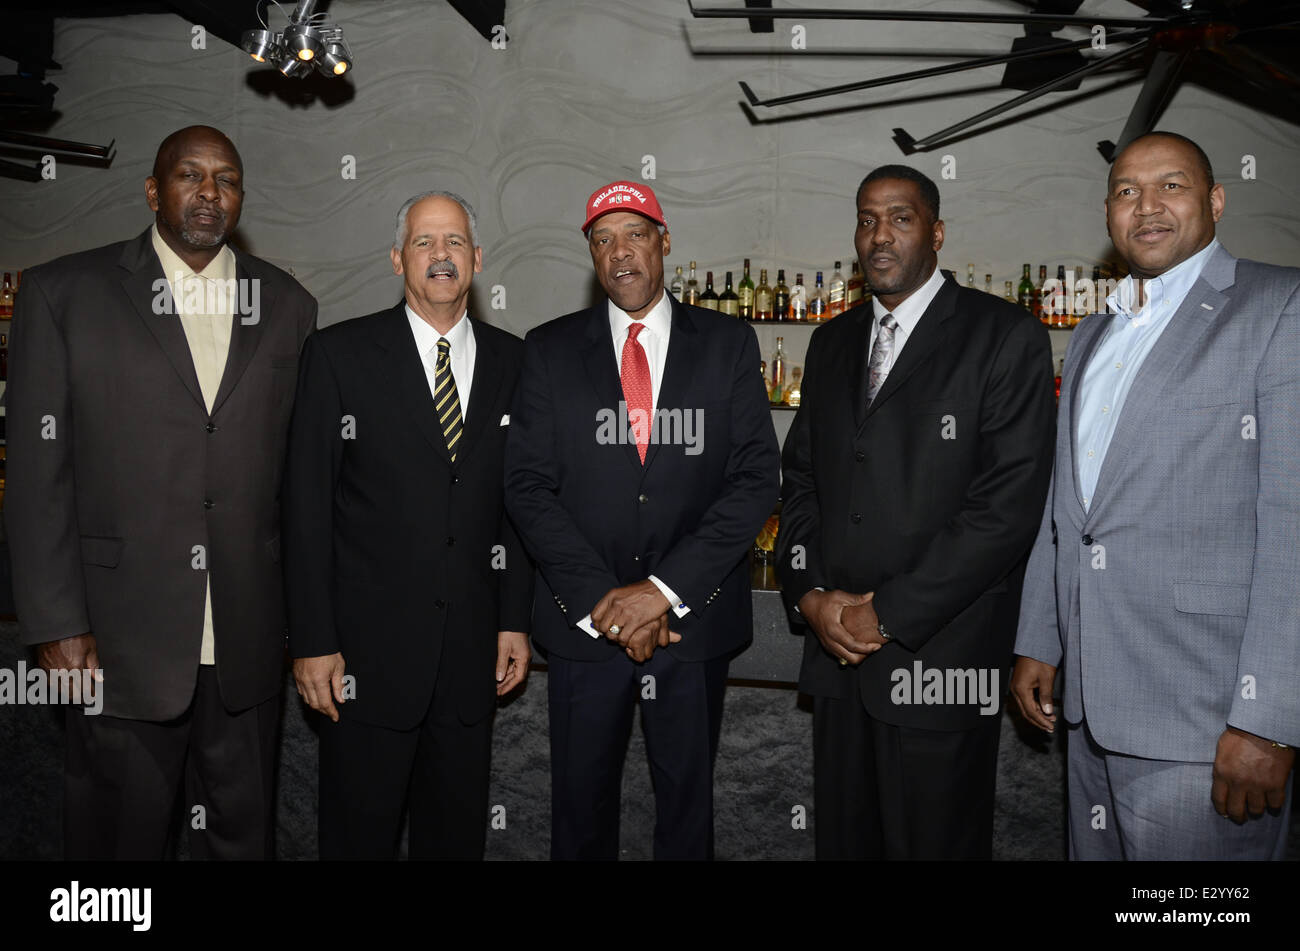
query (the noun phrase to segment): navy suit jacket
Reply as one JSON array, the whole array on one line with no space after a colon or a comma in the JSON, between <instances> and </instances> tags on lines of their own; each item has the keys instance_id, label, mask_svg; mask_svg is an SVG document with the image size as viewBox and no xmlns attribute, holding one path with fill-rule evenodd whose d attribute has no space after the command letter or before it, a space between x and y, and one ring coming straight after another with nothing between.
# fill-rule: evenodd
<instances>
[{"instance_id":1,"label":"navy suit jacket","mask_svg":"<svg viewBox=\"0 0 1300 951\"><path fill-rule=\"evenodd\" d=\"M682 640L667 650L680 660L699 661L732 652L752 639L752 610L747 554L778 495L780 460L767 395L760 375L757 339L750 327L736 319L672 300L672 328L658 404L659 440L650 444L644 466L624 424L615 423L623 396L605 303L551 321L528 333L506 448L506 506L539 570L531 634L543 649L574 660L604 660L620 649L606 638L593 638L576 626L609 590L656 575L691 609L685 617L668 616Z\"/></svg>"}]
</instances>

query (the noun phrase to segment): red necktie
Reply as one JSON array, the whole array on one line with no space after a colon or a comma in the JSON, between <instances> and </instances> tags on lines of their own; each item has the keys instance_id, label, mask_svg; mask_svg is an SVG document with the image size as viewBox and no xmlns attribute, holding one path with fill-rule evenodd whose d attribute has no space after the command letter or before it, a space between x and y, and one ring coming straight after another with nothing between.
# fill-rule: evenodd
<instances>
[{"instance_id":1,"label":"red necktie","mask_svg":"<svg viewBox=\"0 0 1300 951\"><path fill-rule=\"evenodd\" d=\"M644 327L642 323L634 321L629 327L628 334L622 351L621 366L621 382L629 420L632 425L638 451L643 465L646 457L652 420L653 396L650 372L645 350L637 340L637 336Z\"/></svg>"}]
</instances>

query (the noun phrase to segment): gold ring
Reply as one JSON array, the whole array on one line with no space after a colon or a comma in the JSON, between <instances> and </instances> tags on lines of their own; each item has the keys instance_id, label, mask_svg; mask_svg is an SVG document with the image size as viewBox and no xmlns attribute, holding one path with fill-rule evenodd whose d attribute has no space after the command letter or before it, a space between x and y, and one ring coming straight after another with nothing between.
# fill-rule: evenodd
<instances>
[{"instance_id":1,"label":"gold ring","mask_svg":"<svg viewBox=\"0 0 1300 951\"><path fill-rule=\"evenodd\" d=\"M839 667L848 667L848 661L843 658L839 658Z\"/></svg>"},{"instance_id":2,"label":"gold ring","mask_svg":"<svg viewBox=\"0 0 1300 951\"><path fill-rule=\"evenodd\" d=\"M620 626L616 624L610 626L609 633L617 637L620 634L621 630Z\"/></svg>"}]
</instances>

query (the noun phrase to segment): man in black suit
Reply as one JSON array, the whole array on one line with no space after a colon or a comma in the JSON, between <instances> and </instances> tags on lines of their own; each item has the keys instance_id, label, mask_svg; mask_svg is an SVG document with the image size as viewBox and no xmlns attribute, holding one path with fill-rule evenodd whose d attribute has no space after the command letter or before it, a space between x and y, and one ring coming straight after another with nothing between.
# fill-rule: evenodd
<instances>
[{"instance_id":1,"label":"man in black suit","mask_svg":"<svg viewBox=\"0 0 1300 951\"><path fill-rule=\"evenodd\" d=\"M391 265L404 280L405 299L390 309L325 328L304 349L285 480L286 573L290 611L290 646L299 694L326 717L320 729L319 833L321 858L392 858L396 853L404 803L410 798L409 857L482 859L486 841L491 724L496 698L519 686L527 675L532 569L503 511L503 454L523 342L467 315L472 274L482 271L475 216L467 201L449 192L429 192L408 200L399 211Z\"/></svg>"},{"instance_id":2,"label":"man in black suit","mask_svg":"<svg viewBox=\"0 0 1300 951\"><path fill-rule=\"evenodd\" d=\"M211 858L270 858L272 846L272 789L285 630L278 499L299 349L316 322L316 301L287 273L228 244L243 207L243 167L234 145L216 129L196 125L173 133L162 142L144 190L156 223L134 239L57 259L28 271L16 305L8 384L8 479L5 517L13 554L15 601L23 635L46 670L103 670L102 716L68 710L64 850L69 858L161 859L182 784L192 856Z\"/></svg>"},{"instance_id":3,"label":"man in black suit","mask_svg":"<svg viewBox=\"0 0 1300 951\"><path fill-rule=\"evenodd\" d=\"M1054 417L1050 347L1046 330L1026 312L991 295L962 287L936 267L944 236L936 185L913 168L880 166L864 179L857 194L856 250L875 297L815 331L810 341L801 405L784 448L784 501L778 543L778 570L788 601L808 627L800 689L814 696L815 845L819 859L990 858L1000 709L1015 631L1018 591L1049 481Z\"/></svg>"},{"instance_id":4,"label":"man in black suit","mask_svg":"<svg viewBox=\"0 0 1300 951\"><path fill-rule=\"evenodd\" d=\"M652 191L642 183L615 182L590 196L583 226L596 275L609 299L529 332L507 449L507 505L540 572L532 635L547 653L552 765L552 858L615 859L618 853L621 771L638 696L656 796L655 858L702 859L712 856L712 778L728 662L752 638L751 601L746 555L777 496L779 457L753 331L741 322L675 301L663 288L663 260L671 248L662 212Z\"/></svg>"}]
</instances>

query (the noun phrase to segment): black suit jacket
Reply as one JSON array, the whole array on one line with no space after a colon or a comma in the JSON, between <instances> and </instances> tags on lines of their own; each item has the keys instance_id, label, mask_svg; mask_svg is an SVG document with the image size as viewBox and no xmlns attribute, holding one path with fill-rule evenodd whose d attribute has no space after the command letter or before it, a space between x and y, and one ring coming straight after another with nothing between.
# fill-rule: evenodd
<instances>
[{"instance_id":1,"label":"black suit jacket","mask_svg":"<svg viewBox=\"0 0 1300 951\"><path fill-rule=\"evenodd\" d=\"M235 250L237 279L259 281L259 312L235 315L226 367L209 417L182 326L172 314L153 312L164 275L147 230L137 238L58 259L26 271L13 322L7 395L8 478L5 519L12 551L15 599L24 642L34 644L92 631L105 677L103 713L131 719L166 720L183 714L193 696L202 639L205 582L209 572L221 696L229 710L242 710L273 696L282 684L285 619L280 559L279 492L299 349L316 322L317 303L291 276L266 262Z\"/></svg>"},{"instance_id":2,"label":"black suit jacket","mask_svg":"<svg viewBox=\"0 0 1300 951\"><path fill-rule=\"evenodd\" d=\"M342 652L348 674L355 676L356 696L344 703L339 715L394 729L409 729L424 719L441 666L452 665L459 717L468 724L478 721L494 709L497 631L528 631L533 571L504 513L502 495L503 452L523 342L511 334L473 320L476 354L469 404L456 462L452 464L403 302L391 309L324 328L304 348L284 489L286 575L290 609L290 652L297 658Z\"/></svg>"},{"instance_id":3,"label":"black suit jacket","mask_svg":"<svg viewBox=\"0 0 1300 951\"><path fill-rule=\"evenodd\" d=\"M506 503L540 572L532 636L545 649L574 660L605 660L620 649L605 638L593 639L576 625L610 589L656 575L692 609L683 619L670 612L671 627L683 636L668 652L685 661L703 660L736 650L752 638L752 606L746 556L778 493L779 456L754 333L744 322L673 301L669 347L656 411L665 410L662 441L650 445L643 466L632 438L612 443L598 433L602 418L617 411L623 396L605 303L550 321L527 334L523 367L507 447ZM688 419L702 420L701 441L691 446L674 420Z\"/></svg>"},{"instance_id":4,"label":"black suit jacket","mask_svg":"<svg viewBox=\"0 0 1300 951\"><path fill-rule=\"evenodd\" d=\"M960 286L949 276L919 321L865 417L858 418L857 400L871 345L872 305L859 305L815 331L810 342L800 408L784 447L784 498L778 542L778 572L790 605L814 587L874 593L875 608L894 640L853 668L841 668L808 630L799 687L812 695L849 698L856 687L871 716L889 723L933 729L961 729L979 722L979 705L899 704L891 701L895 670L956 669L997 670L999 699L1006 688L1023 567L1043 509L1051 470L1055 414L1049 332L1027 312L994 296Z\"/></svg>"}]
</instances>

